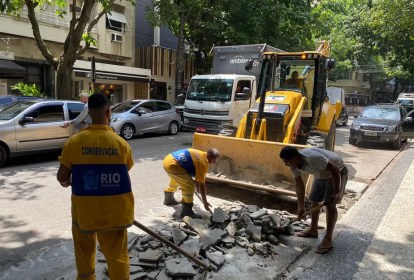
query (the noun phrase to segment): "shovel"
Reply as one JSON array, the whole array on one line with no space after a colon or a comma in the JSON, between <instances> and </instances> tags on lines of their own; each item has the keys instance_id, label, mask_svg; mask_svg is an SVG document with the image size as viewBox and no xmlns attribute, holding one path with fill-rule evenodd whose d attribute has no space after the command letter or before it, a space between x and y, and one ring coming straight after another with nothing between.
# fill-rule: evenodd
<instances>
[{"instance_id":1,"label":"shovel","mask_svg":"<svg viewBox=\"0 0 414 280\"><path fill-rule=\"evenodd\" d=\"M149 228L138 222L138 221L134 220L133 224L142 230L158 240L187 258L196 264L202 267L206 270L203 276L203 279L206 279L207 273L213 269L210 265L200 260L187 252L170 241L164 238Z\"/></svg>"}]
</instances>

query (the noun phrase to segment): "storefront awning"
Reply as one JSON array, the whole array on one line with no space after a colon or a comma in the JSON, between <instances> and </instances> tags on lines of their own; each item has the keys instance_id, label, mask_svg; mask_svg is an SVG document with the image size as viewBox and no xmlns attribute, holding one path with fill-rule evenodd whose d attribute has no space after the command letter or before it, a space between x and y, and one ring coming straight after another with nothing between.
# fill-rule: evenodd
<instances>
[{"instance_id":1,"label":"storefront awning","mask_svg":"<svg viewBox=\"0 0 414 280\"><path fill-rule=\"evenodd\" d=\"M20 75L20 76L25 74L26 72L26 68L19 65L12 61L8 60L0 60L0 75L4 76L5 75L7 76Z\"/></svg>"}]
</instances>

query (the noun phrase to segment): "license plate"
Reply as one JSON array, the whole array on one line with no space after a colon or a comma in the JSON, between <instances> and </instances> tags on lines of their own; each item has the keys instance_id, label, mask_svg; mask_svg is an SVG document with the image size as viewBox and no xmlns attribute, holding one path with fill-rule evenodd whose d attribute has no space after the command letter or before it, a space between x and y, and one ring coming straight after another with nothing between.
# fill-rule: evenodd
<instances>
[{"instance_id":1,"label":"license plate","mask_svg":"<svg viewBox=\"0 0 414 280\"><path fill-rule=\"evenodd\" d=\"M204 127L196 127L196 132L203 132L203 133L207 131L208 130Z\"/></svg>"},{"instance_id":2,"label":"license plate","mask_svg":"<svg viewBox=\"0 0 414 280\"><path fill-rule=\"evenodd\" d=\"M363 133L367 136L377 136L377 132L370 131L366 131Z\"/></svg>"}]
</instances>

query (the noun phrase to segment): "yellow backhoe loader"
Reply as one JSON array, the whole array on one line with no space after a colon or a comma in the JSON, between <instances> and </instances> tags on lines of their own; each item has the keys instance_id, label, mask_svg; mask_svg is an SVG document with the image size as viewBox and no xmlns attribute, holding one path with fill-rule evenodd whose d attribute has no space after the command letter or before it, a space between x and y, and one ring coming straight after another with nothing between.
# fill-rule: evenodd
<instances>
[{"instance_id":1,"label":"yellow backhoe loader","mask_svg":"<svg viewBox=\"0 0 414 280\"><path fill-rule=\"evenodd\" d=\"M212 169L206 180L218 183L231 185L274 193L295 196L293 180L289 170L279 157L280 150L287 145L295 145L299 148L314 146L333 150L335 143L335 124L342 107L342 103L330 104L326 94L326 87L329 71L334 68L334 61L329 58L329 42L322 41L316 51L294 52L267 52L263 54L261 61L261 70L258 88L259 98L242 119L238 127L235 137L194 133L193 147L198 149L205 150L212 147L219 149L222 154L221 160ZM246 65L246 69L251 69L254 60L250 60ZM303 178L309 182L311 178Z\"/></svg>"}]
</instances>

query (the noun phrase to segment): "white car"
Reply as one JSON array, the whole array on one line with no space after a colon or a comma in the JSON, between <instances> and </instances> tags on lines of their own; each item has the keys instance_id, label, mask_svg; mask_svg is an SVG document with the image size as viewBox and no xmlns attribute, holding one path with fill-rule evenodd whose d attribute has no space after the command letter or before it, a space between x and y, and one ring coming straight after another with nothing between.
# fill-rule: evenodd
<instances>
[{"instance_id":1,"label":"white car","mask_svg":"<svg viewBox=\"0 0 414 280\"><path fill-rule=\"evenodd\" d=\"M144 100L128 100L115 105L112 109L112 116L110 121L110 125L116 133L125 139L128 140L132 139L135 135L141 135L145 133L164 132L174 135L180 130L181 121L180 117L175 108L171 103L161 100L146 99Z\"/></svg>"}]
</instances>

